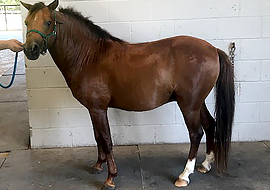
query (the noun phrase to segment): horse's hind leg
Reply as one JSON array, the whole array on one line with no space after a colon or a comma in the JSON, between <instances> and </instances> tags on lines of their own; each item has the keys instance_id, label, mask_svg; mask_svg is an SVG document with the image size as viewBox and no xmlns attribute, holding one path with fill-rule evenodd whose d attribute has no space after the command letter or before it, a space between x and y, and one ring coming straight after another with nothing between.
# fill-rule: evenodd
<instances>
[{"instance_id":1,"label":"horse's hind leg","mask_svg":"<svg viewBox=\"0 0 270 190\"><path fill-rule=\"evenodd\" d=\"M204 161L205 162L202 162L201 166L198 167L197 170L202 173L206 173L210 171L211 169L211 163L214 162L214 139L215 125L215 121L214 119L209 112L205 104L206 103L204 103L201 109L200 115L201 119L201 123L206 134L206 146L207 144L206 153L206 157Z\"/></svg>"},{"instance_id":2,"label":"horse's hind leg","mask_svg":"<svg viewBox=\"0 0 270 190\"><path fill-rule=\"evenodd\" d=\"M193 173L194 171L197 153L200 142L203 135L203 131L201 126L200 115L200 108L196 109L192 108L191 106L185 107L184 107L180 105L185 121L186 124L188 128L190 140L191 144L187 163L186 164L184 171L179 175L179 179L175 182L175 186L178 187L184 187L188 185L189 183L189 175Z\"/></svg>"}]
</instances>

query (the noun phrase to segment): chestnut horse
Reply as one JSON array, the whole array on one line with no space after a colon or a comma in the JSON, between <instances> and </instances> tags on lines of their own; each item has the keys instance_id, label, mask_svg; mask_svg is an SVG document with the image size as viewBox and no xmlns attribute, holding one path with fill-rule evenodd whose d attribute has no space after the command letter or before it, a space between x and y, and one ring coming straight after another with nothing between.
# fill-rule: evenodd
<instances>
[{"instance_id":1,"label":"chestnut horse","mask_svg":"<svg viewBox=\"0 0 270 190\"><path fill-rule=\"evenodd\" d=\"M140 111L151 110L171 101L176 101L182 112L188 129L191 144L187 162L184 170L174 184L178 187L183 187L189 185L189 175L194 172L196 157L199 146L204 130L206 134L207 146L205 162L197 169L201 172L205 173L211 170L211 163L215 161L218 171L223 172L227 170L228 153L230 145L235 103L234 80L233 68L226 54L203 40L186 36L180 36L147 43L131 44L111 35L71 8L61 8L57 12L58 0L55 0L47 6L40 2L33 5L22 3L29 11L28 15L25 21L27 28L26 42L24 52L28 59L35 60L48 49L54 61L64 77L75 98L88 109L93 123L95 138L98 148L98 160L93 167L94 171L102 171L102 164L106 162L108 167L108 177L103 188L108 189L115 189L113 180L117 174L117 169L114 159L110 131L107 114L108 107L117 108L130 111ZM205 99L216 84L216 92L215 120L210 114L205 104Z\"/></svg>"}]
</instances>

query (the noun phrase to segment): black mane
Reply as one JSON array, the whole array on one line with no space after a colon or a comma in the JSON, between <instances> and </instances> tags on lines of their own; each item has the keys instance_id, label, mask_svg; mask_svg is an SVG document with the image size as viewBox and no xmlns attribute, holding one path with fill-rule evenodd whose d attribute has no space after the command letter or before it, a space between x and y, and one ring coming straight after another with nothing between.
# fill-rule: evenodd
<instances>
[{"instance_id":1,"label":"black mane","mask_svg":"<svg viewBox=\"0 0 270 190\"><path fill-rule=\"evenodd\" d=\"M113 36L105 30L101 28L102 27L96 25L87 17L85 17L79 12L70 7L64 8L60 7L62 8L59 8L59 12L60 12L73 18L77 20L86 25L88 29L98 37L102 39L115 41L120 43L124 42L124 41L120 39Z\"/></svg>"}]
</instances>

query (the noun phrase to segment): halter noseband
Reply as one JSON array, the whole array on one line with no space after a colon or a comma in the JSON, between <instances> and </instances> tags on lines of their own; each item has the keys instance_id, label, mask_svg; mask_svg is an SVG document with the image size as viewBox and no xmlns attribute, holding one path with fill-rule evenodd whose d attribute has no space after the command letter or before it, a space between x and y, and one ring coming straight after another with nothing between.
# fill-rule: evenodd
<instances>
[{"instance_id":1,"label":"halter noseband","mask_svg":"<svg viewBox=\"0 0 270 190\"><path fill-rule=\"evenodd\" d=\"M56 38L57 33L56 30L56 23L57 25L56 18L56 11L54 11L54 24L53 31L47 35L46 35L40 31L38 30L33 29L28 31L26 35L27 35L32 32L39 34L42 38L44 42L44 47L41 53L42 54L44 55L46 52L48 48L48 39L53 36L54 37Z\"/></svg>"}]
</instances>

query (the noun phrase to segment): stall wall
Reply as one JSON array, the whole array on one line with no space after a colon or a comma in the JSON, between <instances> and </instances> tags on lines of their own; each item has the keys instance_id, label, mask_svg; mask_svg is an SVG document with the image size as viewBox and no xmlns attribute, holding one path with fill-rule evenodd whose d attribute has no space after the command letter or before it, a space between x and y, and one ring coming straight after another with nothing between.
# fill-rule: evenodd
<instances>
[{"instance_id":1,"label":"stall wall","mask_svg":"<svg viewBox=\"0 0 270 190\"><path fill-rule=\"evenodd\" d=\"M89 16L94 23L106 29L113 35L132 43L145 42L180 35L190 35L204 39L227 52L229 42L236 42L235 72L236 76L236 112L233 133L233 141L270 140L270 31L270 0L229 0L225 1L217 0L122 0L72 1L64 0L60 2L63 7L71 6L82 12L84 16ZM95 145L92 126L88 112L79 102L74 99L61 74L53 62L49 54L42 56L36 61L26 60L26 70L28 93L28 103L31 134L31 146L35 148L52 147L69 147ZM116 145L147 143L176 143L189 142L188 133L179 109L175 103L170 103L152 111L136 113L123 111L116 109L109 109L109 119L113 141ZM213 111L214 101L212 92L206 100L209 109ZM23 21L28 12L22 7L22 13ZM37 1L27 0L29 4Z\"/></svg>"}]
</instances>

